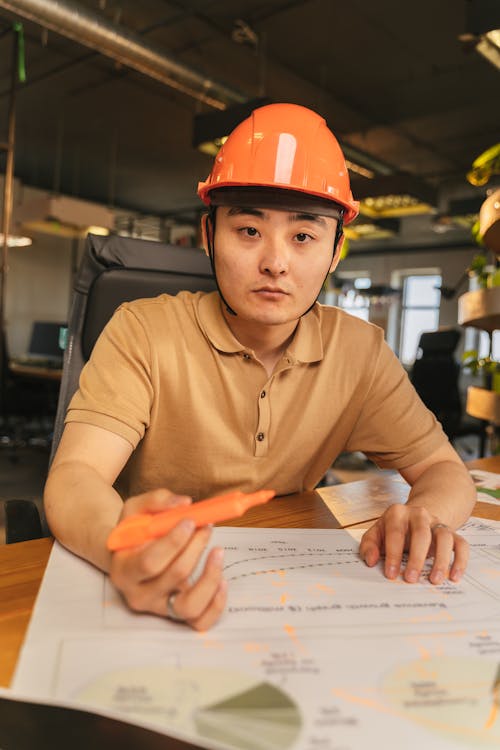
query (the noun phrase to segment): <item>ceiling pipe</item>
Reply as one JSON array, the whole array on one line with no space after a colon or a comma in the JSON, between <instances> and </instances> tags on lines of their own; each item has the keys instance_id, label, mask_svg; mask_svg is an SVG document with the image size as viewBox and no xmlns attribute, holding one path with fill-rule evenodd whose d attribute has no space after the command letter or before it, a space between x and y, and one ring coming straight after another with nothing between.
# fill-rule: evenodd
<instances>
[{"instance_id":1,"label":"ceiling pipe","mask_svg":"<svg viewBox=\"0 0 500 750\"><path fill-rule=\"evenodd\" d=\"M138 35L108 20L101 15L72 0L0 0L0 7L74 41L141 73L148 76L216 109L222 110L232 103L244 103L248 98L240 92L233 89L176 60L162 48L150 42L146 42Z\"/></svg>"}]
</instances>

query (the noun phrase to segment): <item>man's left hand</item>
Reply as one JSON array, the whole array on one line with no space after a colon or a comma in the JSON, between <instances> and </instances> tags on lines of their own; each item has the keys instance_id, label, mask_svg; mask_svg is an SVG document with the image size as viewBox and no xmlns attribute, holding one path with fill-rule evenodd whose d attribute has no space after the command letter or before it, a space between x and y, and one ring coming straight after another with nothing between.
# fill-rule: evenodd
<instances>
[{"instance_id":1,"label":"man's left hand","mask_svg":"<svg viewBox=\"0 0 500 750\"><path fill-rule=\"evenodd\" d=\"M419 580L426 558L433 556L434 560L429 576L430 583L439 584L448 577L454 582L459 582L467 566L469 555L469 545L465 539L422 507L396 504L389 507L379 519L364 533L360 546L359 554L369 567L375 566L381 557L385 555L384 572L387 578L394 579L399 576L404 552L409 554L403 574L404 580L411 584Z\"/></svg>"}]
</instances>

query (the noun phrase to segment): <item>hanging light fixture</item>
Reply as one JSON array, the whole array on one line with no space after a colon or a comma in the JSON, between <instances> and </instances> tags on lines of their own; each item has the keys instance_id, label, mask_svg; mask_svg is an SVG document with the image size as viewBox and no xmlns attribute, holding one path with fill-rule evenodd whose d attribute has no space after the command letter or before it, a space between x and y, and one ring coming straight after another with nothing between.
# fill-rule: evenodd
<instances>
[{"instance_id":1,"label":"hanging light fixture","mask_svg":"<svg viewBox=\"0 0 500 750\"><path fill-rule=\"evenodd\" d=\"M500 70L500 28L498 28L500 21L498 0L470 0L466 5L466 26L464 32L458 37L466 50L473 48L496 68Z\"/></svg>"},{"instance_id":2,"label":"hanging light fixture","mask_svg":"<svg viewBox=\"0 0 500 750\"><path fill-rule=\"evenodd\" d=\"M70 238L83 237L90 231L95 234L107 234L114 229L114 213L106 207L98 204L67 196L53 196L49 194L42 197L17 206L15 212L15 220L23 231L45 233Z\"/></svg>"},{"instance_id":3,"label":"hanging light fixture","mask_svg":"<svg viewBox=\"0 0 500 750\"><path fill-rule=\"evenodd\" d=\"M360 214L375 219L399 217L435 213L437 205L437 195L432 186L412 175L406 174L395 174L391 175L381 175L369 180L353 180L352 187L353 193L360 202Z\"/></svg>"},{"instance_id":4,"label":"hanging light fixture","mask_svg":"<svg viewBox=\"0 0 500 750\"><path fill-rule=\"evenodd\" d=\"M8 234L7 239L7 245L9 248L16 247L26 247L32 245L32 239L28 236ZM0 246L4 245L4 234L0 232Z\"/></svg>"}]
</instances>

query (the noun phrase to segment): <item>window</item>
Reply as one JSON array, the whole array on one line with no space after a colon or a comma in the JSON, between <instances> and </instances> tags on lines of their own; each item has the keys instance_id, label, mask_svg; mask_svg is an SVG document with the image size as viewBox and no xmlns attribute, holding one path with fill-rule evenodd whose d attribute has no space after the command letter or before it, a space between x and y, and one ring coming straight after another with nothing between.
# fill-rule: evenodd
<instances>
[{"instance_id":1,"label":"window","mask_svg":"<svg viewBox=\"0 0 500 750\"><path fill-rule=\"evenodd\" d=\"M342 285L340 289L336 289L334 293L327 292L325 303L335 305L354 316L369 321L369 296L360 293L360 290L365 290L370 288L371 284L371 279L365 272L348 273L336 274L335 278L338 285Z\"/></svg>"},{"instance_id":2,"label":"window","mask_svg":"<svg viewBox=\"0 0 500 750\"><path fill-rule=\"evenodd\" d=\"M500 331L496 330L492 333L490 342L490 336L486 331L477 329L468 326L465 330L465 338L464 351L473 350L477 350L479 359L490 356L498 362L500 359ZM490 344L491 342L491 354L490 351Z\"/></svg>"},{"instance_id":3,"label":"window","mask_svg":"<svg viewBox=\"0 0 500 750\"><path fill-rule=\"evenodd\" d=\"M401 362L407 365L411 365L416 357L419 339L422 332L437 330L439 323L439 315L441 275L415 275L404 276L403 286L400 336L399 349Z\"/></svg>"},{"instance_id":4,"label":"window","mask_svg":"<svg viewBox=\"0 0 500 750\"><path fill-rule=\"evenodd\" d=\"M358 290L370 289L371 283L370 278L364 277L358 277L351 280L352 287L343 290L338 299L338 306L347 312L354 316L368 321L369 317L369 296L360 294Z\"/></svg>"}]
</instances>

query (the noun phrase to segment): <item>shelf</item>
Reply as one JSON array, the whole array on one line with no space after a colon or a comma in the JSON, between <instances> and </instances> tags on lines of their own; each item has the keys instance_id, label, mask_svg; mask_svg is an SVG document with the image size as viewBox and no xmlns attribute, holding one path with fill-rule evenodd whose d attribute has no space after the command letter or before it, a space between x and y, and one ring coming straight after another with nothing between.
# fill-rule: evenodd
<instances>
[{"instance_id":1,"label":"shelf","mask_svg":"<svg viewBox=\"0 0 500 750\"><path fill-rule=\"evenodd\" d=\"M467 395L466 412L471 416L487 421L496 425L500 425L500 393L475 386L470 386L467 390Z\"/></svg>"},{"instance_id":2,"label":"shelf","mask_svg":"<svg viewBox=\"0 0 500 750\"><path fill-rule=\"evenodd\" d=\"M458 324L465 326L469 326L481 329L491 333L495 330L500 328L500 287L491 287L493 288L481 289L465 293L458 298Z\"/></svg>"}]
</instances>

